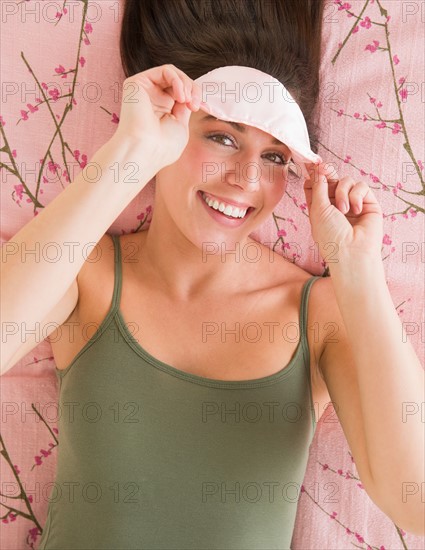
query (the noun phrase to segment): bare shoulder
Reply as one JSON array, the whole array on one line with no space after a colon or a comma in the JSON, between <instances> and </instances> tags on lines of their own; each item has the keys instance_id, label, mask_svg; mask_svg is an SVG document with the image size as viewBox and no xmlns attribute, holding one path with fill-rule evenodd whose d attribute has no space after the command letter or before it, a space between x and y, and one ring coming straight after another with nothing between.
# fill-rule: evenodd
<instances>
[{"instance_id":1,"label":"bare shoulder","mask_svg":"<svg viewBox=\"0 0 425 550\"><path fill-rule=\"evenodd\" d=\"M313 401L317 406L319 411L316 421L320 418L330 400L327 386L319 367L320 358L325 348L327 339L332 336L333 325L329 321L335 317L336 300L330 277L323 277L319 276L310 287L307 310L307 340L310 353L310 371ZM291 262L279 254L274 252L272 281L276 286L277 291L276 296L282 307L298 313L300 305L302 290L306 282L314 276L303 268Z\"/></svg>"},{"instance_id":2,"label":"bare shoulder","mask_svg":"<svg viewBox=\"0 0 425 550\"><path fill-rule=\"evenodd\" d=\"M94 247L89 255L86 259L78 275L77 279L80 293L92 292L92 285L94 281L102 284L108 276L113 268L114 248L111 235L105 233Z\"/></svg>"},{"instance_id":3,"label":"bare shoulder","mask_svg":"<svg viewBox=\"0 0 425 550\"><path fill-rule=\"evenodd\" d=\"M258 267L255 282L266 287L269 286L279 286L287 284L298 283L305 281L312 276L312 275L277 252L268 246L250 238L250 242L243 247L241 254L245 263L253 267Z\"/></svg>"},{"instance_id":4,"label":"bare shoulder","mask_svg":"<svg viewBox=\"0 0 425 550\"><path fill-rule=\"evenodd\" d=\"M60 353L59 349L62 350L62 342L70 342L72 339L60 338L64 330L70 330L66 327L75 322L77 326L87 320L91 322L96 321L108 309L108 296L112 294L113 284L110 274L113 269L113 243L109 234L105 233L91 251L85 260L76 278L78 289L78 299L75 307L68 317L47 338L56 353L58 362L60 357Z\"/></svg>"},{"instance_id":5,"label":"bare shoulder","mask_svg":"<svg viewBox=\"0 0 425 550\"><path fill-rule=\"evenodd\" d=\"M113 291L114 281L115 257L115 248L111 234L105 233L98 242L89 255L78 275L78 281L79 289L84 305L91 309L96 306L93 304L99 304L99 310L105 311L109 308ZM116 236L119 241L121 256L121 263L131 264L138 261L142 238L141 237L141 232L118 235Z\"/></svg>"},{"instance_id":6,"label":"bare shoulder","mask_svg":"<svg viewBox=\"0 0 425 550\"><path fill-rule=\"evenodd\" d=\"M279 253L274 251L267 246L255 241L255 246L258 246L260 251L259 255L262 261L261 269L264 274L271 277L271 281L279 285L282 284L300 284L304 283L314 275L304 269L300 266L290 261ZM319 281L318 279L314 284L311 291L318 285ZM329 279L329 277L321 277L320 281Z\"/></svg>"},{"instance_id":7,"label":"bare shoulder","mask_svg":"<svg viewBox=\"0 0 425 550\"><path fill-rule=\"evenodd\" d=\"M309 328L314 332L316 361L319 366L321 356L325 348L327 342L335 338L338 328L338 324L337 319L339 319L336 312L339 312L331 277L322 277L316 281L311 288L309 300Z\"/></svg>"},{"instance_id":8,"label":"bare shoulder","mask_svg":"<svg viewBox=\"0 0 425 550\"><path fill-rule=\"evenodd\" d=\"M325 349L328 344L337 341L343 320L340 311L331 277L321 277L315 281L310 290L308 309L308 338L310 349L314 353L317 382L324 392L327 392L323 373L320 367L320 361Z\"/></svg>"},{"instance_id":9,"label":"bare shoulder","mask_svg":"<svg viewBox=\"0 0 425 550\"><path fill-rule=\"evenodd\" d=\"M308 303L308 323L310 348L318 361L323 351L327 336L329 337L332 330L330 322L335 315L335 309L337 305L331 278L319 276L314 282L310 288ZM269 254L268 261L272 267L265 266L263 273L269 272L270 284L279 289L279 294L288 303L289 296L294 296L298 304L301 292L306 282L314 276L300 266L290 261L278 253L269 249L265 251L263 255Z\"/></svg>"}]
</instances>

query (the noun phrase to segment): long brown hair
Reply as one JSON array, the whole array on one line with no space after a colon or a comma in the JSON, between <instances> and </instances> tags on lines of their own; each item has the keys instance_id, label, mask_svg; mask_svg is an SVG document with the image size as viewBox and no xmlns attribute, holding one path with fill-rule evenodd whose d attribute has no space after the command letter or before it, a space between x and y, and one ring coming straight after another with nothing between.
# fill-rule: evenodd
<instances>
[{"instance_id":1,"label":"long brown hair","mask_svg":"<svg viewBox=\"0 0 425 550\"><path fill-rule=\"evenodd\" d=\"M125 0L120 39L120 56L126 78L153 67L169 63L173 64L194 79L218 67L226 65L242 65L256 68L276 78L289 90L301 108L307 123L313 150L317 151L318 128L315 122L315 110L319 93L319 70L321 55L321 38L323 7L323 0Z\"/></svg>"}]
</instances>

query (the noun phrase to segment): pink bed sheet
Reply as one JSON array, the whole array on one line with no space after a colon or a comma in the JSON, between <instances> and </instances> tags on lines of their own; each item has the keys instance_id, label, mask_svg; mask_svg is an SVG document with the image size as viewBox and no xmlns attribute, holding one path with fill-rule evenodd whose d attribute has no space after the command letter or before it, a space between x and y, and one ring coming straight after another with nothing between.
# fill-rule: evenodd
<instances>
[{"instance_id":1,"label":"pink bed sheet","mask_svg":"<svg viewBox=\"0 0 425 550\"><path fill-rule=\"evenodd\" d=\"M425 259L424 226L424 61L423 24L425 17L425 3L420 1L376 0L352 0L348 2L329 0L324 13L324 44L320 109L321 137L320 156L337 166L339 173L367 181L381 203L385 214L382 258L391 295L406 332L420 357L424 357L424 267ZM5 243L64 188L86 164L97 149L114 133L120 110L121 88L124 77L120 64L118 42L123 3L117 0L52 2L31 0L21 1L1 1L2 32L1 105L1 242ZM45 340L1 378L1 549L37 548L55 473L57 445L60 439L57 429L57 388L51 347ZM317 428L302 489L292 544L293 550L369 548L380 549L425 549L425 539L402 531L375 506L362 487L337 417L325 412ZM302 185L292 183L272 217L253 235L313 274L322 274L328 265L315 255ZM121 233L144 229L149 225L154 188L151 181L111 226L108 232ZM72 103L72 109L64 115L66 107Z\"/></svg>"}]
</instances>

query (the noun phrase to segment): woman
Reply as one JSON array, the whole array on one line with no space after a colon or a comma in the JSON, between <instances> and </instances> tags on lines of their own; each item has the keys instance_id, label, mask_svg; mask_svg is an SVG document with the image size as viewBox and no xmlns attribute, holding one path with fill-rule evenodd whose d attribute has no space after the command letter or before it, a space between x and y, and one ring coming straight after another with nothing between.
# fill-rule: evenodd
<instances>
[{"instance_id":1,"label":"woman","mask_svg":"<svg viewBox=\"0 0 425 550\"><path fill-rule=\"evenodd\" d=\"M118 131L92 158L102 168L100 180L88 184L81 176L13 238L19 244L77 242L74 257L63 257L56 265L21 264L18 257L9 257L4 269L4 289L13 282L30 291L31 312L25 295L19 305L2 296L5 318L16 322L55 321L61 326L50 334L60 385L59 449L55 497L51 502L40 548L289 548L299 493L315 428L326 403L332 401L353 454L362 483L373 501L401 527L412 532L423 533L421 496L403 502L400 493L403 482L421 482L423 463L423 429L420 422L401 422L401 403L423 401L423 371L411 345L400 340L401 327L386 285L381 259L382 211L367 184L335 175L323 164L311 170L304 186L313 234L324 258L327 244L334 243L338 254L329 278L314 277L248 237L269 216L282 197L289 177L290 159L299 153L296 144L275 143L276 136L263 130L254 104L252 125L208 116L208 97L203 104L198 79L214 69L232 66L258 70L277 79L299 104L313 136L314 105L317 95L321 2L304 2L297 11L287 2L127 2L122 27L122 55L127 77ZM113 221L153 176L157 177L154 214L148 231L117 237L104 234ZM2 370L7 370L36 344L19 345L18 339L8 341ZM99 243L86 262L78 253L87 242ZM326 323L333 323L336 338L324 339ZM261 168L260 176L251 178L243 167ZM118 181L112 181L110 167L118 162ZM298 337L281 329L298 325ZM319 326L319 338L306 328ZM369 338L379 325L379 338Z\"/></svg>"}]
</instances>

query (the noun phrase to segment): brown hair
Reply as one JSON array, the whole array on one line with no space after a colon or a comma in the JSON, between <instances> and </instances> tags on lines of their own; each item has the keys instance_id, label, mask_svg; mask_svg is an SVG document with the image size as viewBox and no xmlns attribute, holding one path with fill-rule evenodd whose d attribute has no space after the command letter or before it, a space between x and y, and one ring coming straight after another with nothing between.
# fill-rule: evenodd
<instances>
[{"instance_id":1,"label":"brown hair","mask_svg":"<svg viewBox=\"0 0 425 550\"><path fill-rule=\"evenodd\" d=\"M153 67L171 63L194 79L218 67L226 65L241 65L253 67L273 76L287 88L299 105L306 120L313 150L317 152L317 139L318 129L315 123L315 110L319 93L319 70L321 55L321 36L323 9L323 0L125 0L120 39L120 56L126 78Z\"/></svg>"}]
</instances>

